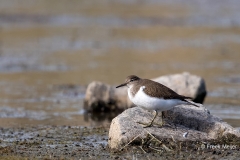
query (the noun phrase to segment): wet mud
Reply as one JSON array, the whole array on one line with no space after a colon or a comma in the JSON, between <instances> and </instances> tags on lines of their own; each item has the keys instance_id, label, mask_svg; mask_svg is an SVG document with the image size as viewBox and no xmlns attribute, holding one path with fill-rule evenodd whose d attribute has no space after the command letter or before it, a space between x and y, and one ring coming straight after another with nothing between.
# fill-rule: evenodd
<instances>
[{"instance_id":1,"label":"wet mud","mask_svg":"<svg viewBox=\"0 0 240 160\"><path fill-rule=\"evenodd\" d=\"M6 129L1 128L0 131L1 138L0 145L0 153L2 158L7 156L12 158L27 157L30 159L35 158L55 159L68 158L83 158L100 157L104 159L110 156L107 149L107 141L108 137L107 135L108 129L99 127L99 128L76 127L72 126L43 126L41 127L35 127L11 128Z\"/></svg>"},{"instance_id":2,"label":"wet mud","mask_svg":"<svg viewBox=\"0 0 240 160\"><path fill-rule=\"evenodd\" d=\"M240 155L240 141L236 142L234 138L221 140L217 140L210 142L177 142L173 140L161 140L157 142L146 140L141 144L135 144L134 142L124 147L120 150L110 150L107 145L108 139L108 127L90 127L68 126L40 126L36 127L5 128L0 128L0 159L75 159L147 159L194 159L197 155L199 159L219 159L224 157L226 159L237 159Z\"/></svg>"}]
</instances>

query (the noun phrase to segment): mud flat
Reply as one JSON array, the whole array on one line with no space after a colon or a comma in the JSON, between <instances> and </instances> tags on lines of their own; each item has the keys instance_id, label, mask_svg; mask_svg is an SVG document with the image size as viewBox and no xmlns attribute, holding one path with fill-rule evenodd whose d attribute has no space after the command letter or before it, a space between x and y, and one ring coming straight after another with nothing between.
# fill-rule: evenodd
<instances>
[{"instance_id":1,"label":"mud flat","mask_svg":"<svg viewBox=\"0 0 240 160\"><path fill-rule=\"evenodd\" d=\"M141 144L130 144L121 150L115 151L111 151L107 146L109 127L97 127L93 128L88 127L66 126L38 126L36 127L6 128L0 128L0 159L74 159L147 159L145 158L153 159L161 157L165 159L171 159L175 158L182 159L189 159L197 157L200 159L219 159L223 157L227 159L237 159L240 155L240 144L232 139L217 140L210 142L194 142L196 143L188 142L180 143L169 140L160 142L166 147L153 150L154 149L149 148L149 143Z\"/></svg>"}]
</instances>

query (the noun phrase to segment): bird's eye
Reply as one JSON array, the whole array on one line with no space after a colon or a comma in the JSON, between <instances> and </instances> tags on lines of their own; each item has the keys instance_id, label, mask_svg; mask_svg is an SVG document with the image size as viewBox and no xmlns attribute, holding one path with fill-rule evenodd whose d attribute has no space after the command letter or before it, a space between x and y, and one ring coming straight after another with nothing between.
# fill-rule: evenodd
<instances>
[{"instance_id":1,"label":"bird's eye","mask_svg":"<svg viewBox=\"0 0 240 160\"><path fill-rule=\"evenodd\" d=\"M134 79L131 79L130 82L134 81Z\"/></svg>"}]
</instances>

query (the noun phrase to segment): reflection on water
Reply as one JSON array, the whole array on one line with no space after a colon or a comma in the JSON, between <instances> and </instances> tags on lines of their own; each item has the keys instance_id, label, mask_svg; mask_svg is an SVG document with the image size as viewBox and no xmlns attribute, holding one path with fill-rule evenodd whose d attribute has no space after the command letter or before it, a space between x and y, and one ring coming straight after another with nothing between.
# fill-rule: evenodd
<instances>
[{"instance_id":1,"label":"reflection on water","mask_svg":"<svg viewBox=\"0 0 240 160\"><path fill-rule=\"evenodd\" d=\"M134 74L147 78L153 78L165 74L177 73L187 71L201 76L207 81L208 96L205 103L212 113L225 119L234 126L239 127L240 118L240 85L240 61L240 26L239 11L240 1L235 0L223 1L202 1L194 2L189 0L173 1L126 1L122 0L110 1L44 1L34 2L27 0L21 3L6 0L1 2L0 9L0 116L0 126L34 125L41 124L66 125L100 125L111 120L114 114L84 114L82 106L86 85L92 81L97 80L112 84L119 84L127 75Z\"/></svg>"}]
</instances>

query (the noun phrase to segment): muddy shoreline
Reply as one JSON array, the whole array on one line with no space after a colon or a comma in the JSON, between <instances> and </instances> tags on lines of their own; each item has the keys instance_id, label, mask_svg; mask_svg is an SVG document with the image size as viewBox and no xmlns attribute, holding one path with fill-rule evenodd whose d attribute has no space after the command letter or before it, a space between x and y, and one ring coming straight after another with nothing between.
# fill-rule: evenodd
<instances>
[{"instance_id":1,"label":"muddy shoreline","mask_svg":"<svg viewBox=\"0 0 240 160\"><path fill-rule=\"evenodd\" d=\"M222 145L231 144L233 140L224 140L205 143L199 142L191 143L193 142L175 143L171 151L157 150L151 150L145 146L139 147L140 144L129 145L120 151L112 151L109 149L107 144L108 140L108 135L109 127L91 127L69 126L38 126L36 127L3 128L0 128L0 159L39 159L131 159L135 158L140 159L147 159L145 158L155 159L161 157L165 159L171 159L175 158L182 159L193 159L196 155L200 159L219 159L223 157L229 159L237 159L240 155L240 142L236 143L234 148L225 148L221 147ZM166 140L162 142L167 146L172 145L170 140ZM210 144L213 147L209 147ZM217 147L220 144L220 148Z\"/></svg>"},{"instance_id":2,"label":"muddy shoreline","mask_svg":"<svg viewBox=\"0 0 240 160\"><path fill-rule=\"evenodd\" d=\"M30 159L35 158L51 159L72 158L88 158L93 157L100 156L104 159L109 155L107 149L107 136L108 130L102 127L98 128L77 127L69 126L39 126L37 127L8 128L1 128L0 130L1 134L0 149L1 158L7 157L11 159L13 158L17 159L20 157L26 157Z\"/></svg>"}]
</instances>

